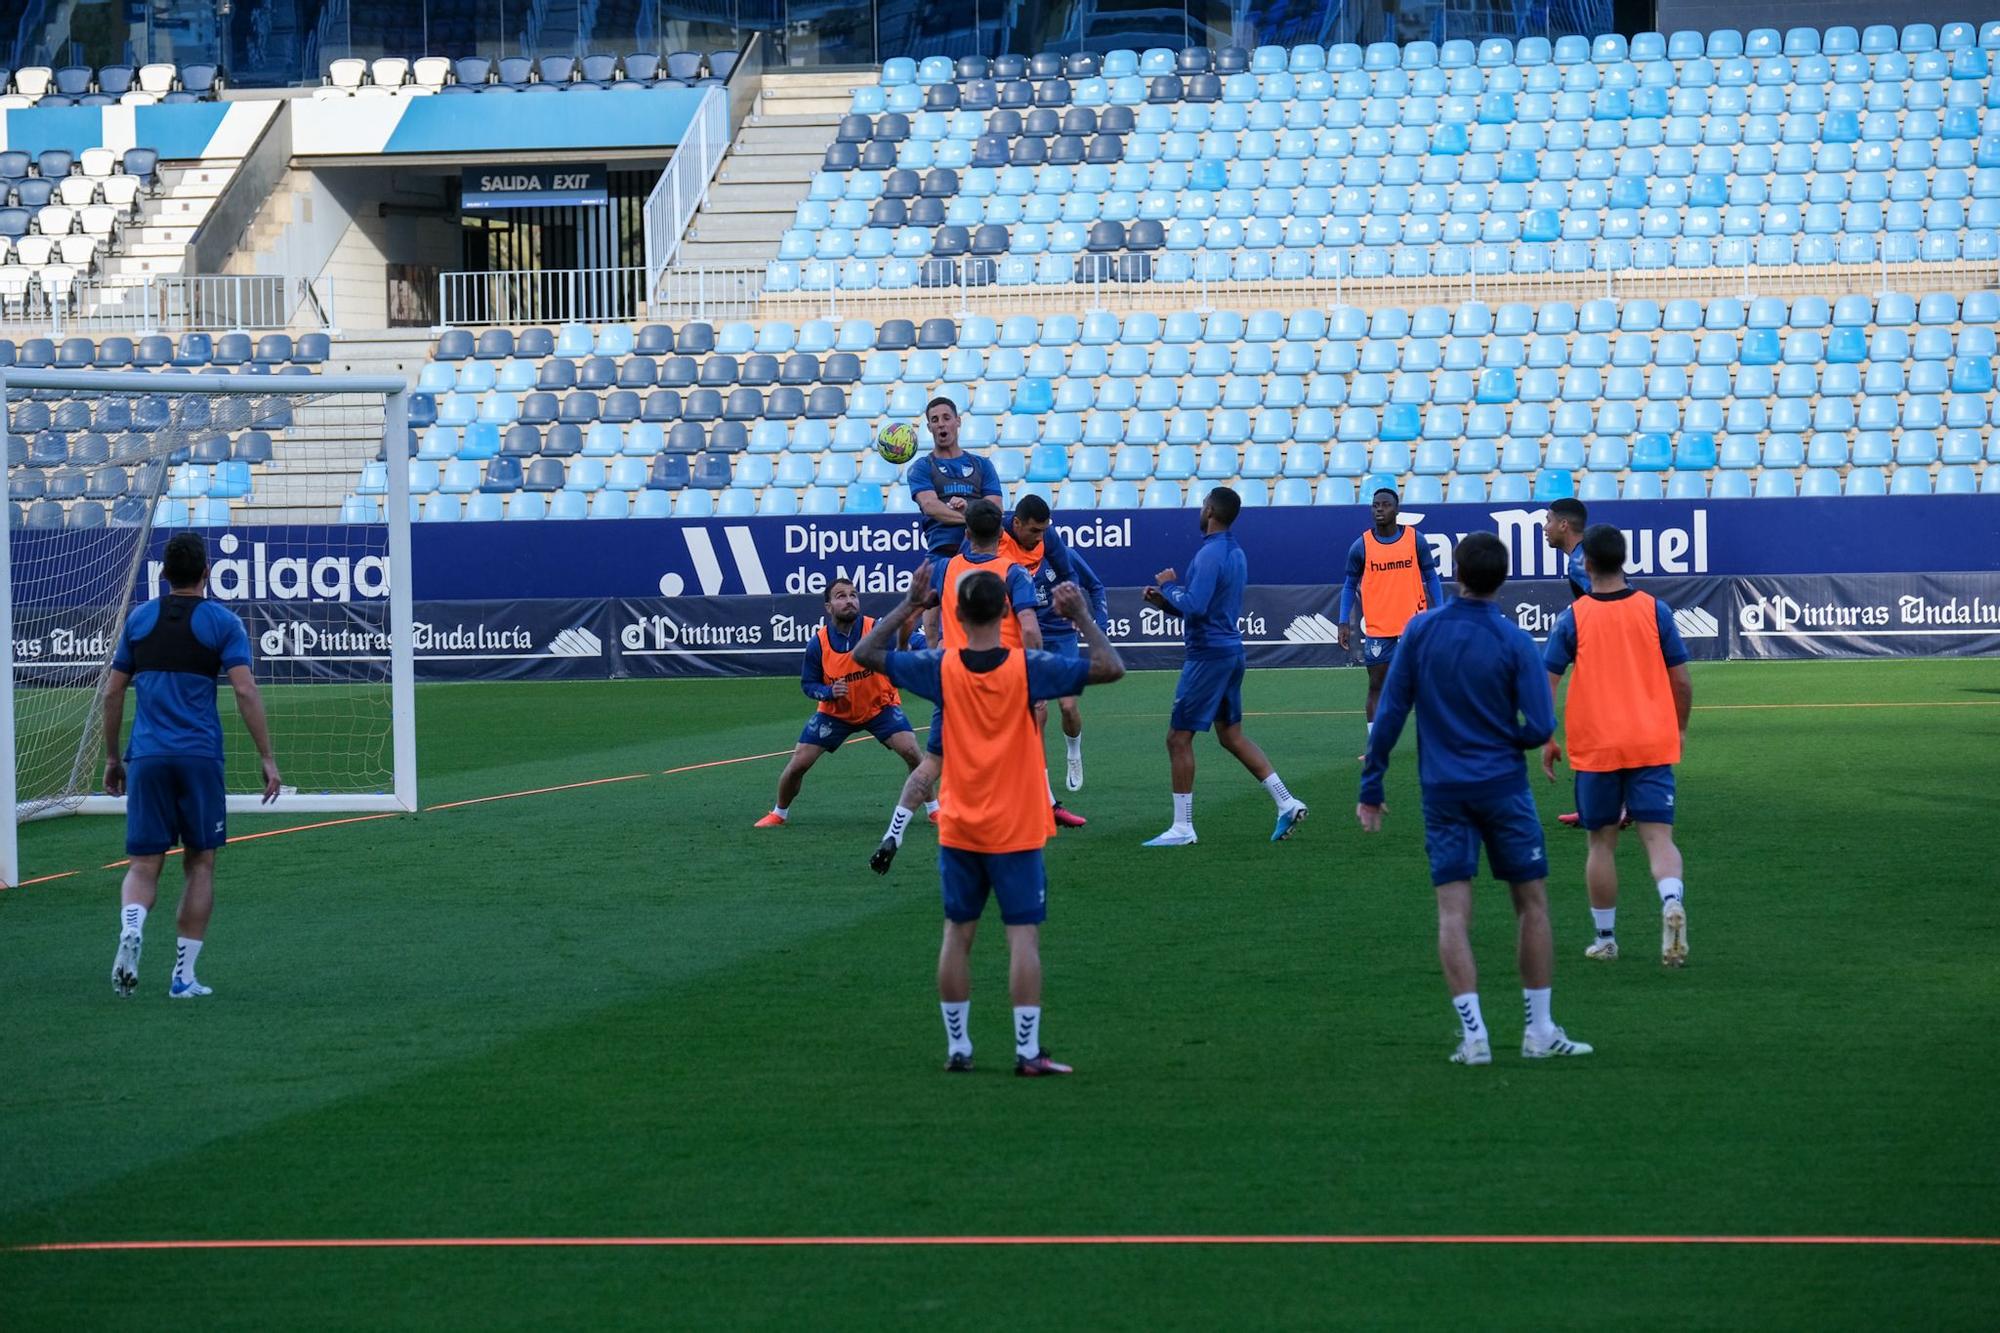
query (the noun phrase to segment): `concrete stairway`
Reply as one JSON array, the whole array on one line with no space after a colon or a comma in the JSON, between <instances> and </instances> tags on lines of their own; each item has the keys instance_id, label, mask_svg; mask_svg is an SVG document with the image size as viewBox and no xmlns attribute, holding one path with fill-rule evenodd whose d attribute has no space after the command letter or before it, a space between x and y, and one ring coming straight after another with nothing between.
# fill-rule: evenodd
<instances>
[{"instance_id":1,"label":"concrete stairway","mask_svg":"<svg viewBox=\"0 0 2000 1333\"><path fill-rule=\"evenodd\" d=\"M107 284L138 283L151 276L183 274L186 247L241 164L238 159L219 159L159 166L159 186L142 200L138 222L128 224L119 238L116 250L100 264L99 279Z\"/></svg>"},{"instance_id":2,"label":"concrete stairway","mask_svg":"<svg viewBox=\"0 0 2000 1333\"><path fill-rule=\"evenodd\" d=\"M790 223L850 103L852 89L878 80L875 70L766 74L755 107L736 134L722 162L704 204L691 223L676 258L673 269L762 267L776 257L779 238Z\"/></svg>"}]
</instances>

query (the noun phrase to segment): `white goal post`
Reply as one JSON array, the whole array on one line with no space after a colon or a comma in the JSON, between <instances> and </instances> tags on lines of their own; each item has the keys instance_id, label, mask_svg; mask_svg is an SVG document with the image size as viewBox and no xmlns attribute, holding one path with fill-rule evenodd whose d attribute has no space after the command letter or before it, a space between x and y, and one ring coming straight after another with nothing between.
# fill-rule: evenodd
<instances>
[{"instance_id":1,"label":"white goal post","mask_svg":"<svg viewBox=\"0 0 2000 1333\"><path fill-rule=\"evenodd\" d=\"M397 377L308 373L299 365L245 363L236 374L0 367L0 402L7 428L8 519L0 529L0 777L15 818L0 821L0 884L21 883L20 823L65 813L123 813L124 800L103 795L102 693L120 631L133 609L162 591L158 554L168 535L188 528L210 544L210 594L244 617L284 788L272 805L261 804L261 772L230 700L222 698L229 810L304 814L417 810L412 617L409 383Z\"/></svg>"}]
</instances>

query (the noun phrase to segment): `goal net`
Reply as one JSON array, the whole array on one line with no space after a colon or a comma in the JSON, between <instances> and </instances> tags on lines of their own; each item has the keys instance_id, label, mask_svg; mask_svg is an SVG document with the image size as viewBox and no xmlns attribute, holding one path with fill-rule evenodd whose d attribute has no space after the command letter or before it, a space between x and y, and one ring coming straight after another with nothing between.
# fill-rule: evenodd
<instances>
[{"instance_id":1,"label":"goal net","mask_svg":"<svg viewBox=\"0 0 2000 1333\"><path fill-rule=\"evenodd\" d=\"M0 833L0 881L19 883L18 824L52 814L122 811L123 802L103 795L103 690L124 623L138 605L165 592L161 553L174 533L201 534L211 563L206 593L244 621L283 783L278 812L415 809L409 570L408 432L403 383L394 379L322 375L282 364L215 374L0 369L6 419L9 520L0 543L0 685L10 697L0 712L0 777L11 790L15 816ZM218 682L231 810L261 808L261 765L224 681Z\"/></svg>"}]
</instances>

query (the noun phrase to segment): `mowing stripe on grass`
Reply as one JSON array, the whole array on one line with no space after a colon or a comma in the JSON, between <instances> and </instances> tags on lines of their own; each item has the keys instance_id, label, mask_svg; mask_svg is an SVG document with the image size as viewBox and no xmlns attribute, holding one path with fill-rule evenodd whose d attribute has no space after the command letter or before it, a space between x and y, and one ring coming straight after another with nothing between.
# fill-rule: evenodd
<instances>
[{"instance_id":1,"label":"mowing stripe on grass","mask_svg":"<svg viewBox=\"0 0 2000 1333\"><path fill-rule=\"evenodd\" d=\"M1801 1235L1332 1234L1262 1235L1191 1234L1183 1235L820 1236L513 1237L213 1239L94 1241L27 1244L4 1247L14 1253L231 1250L539 1248L717 1248L1100 1246L1729 1246L2000 1248L2000 1237Z\"/></svg>"}]
</instances>

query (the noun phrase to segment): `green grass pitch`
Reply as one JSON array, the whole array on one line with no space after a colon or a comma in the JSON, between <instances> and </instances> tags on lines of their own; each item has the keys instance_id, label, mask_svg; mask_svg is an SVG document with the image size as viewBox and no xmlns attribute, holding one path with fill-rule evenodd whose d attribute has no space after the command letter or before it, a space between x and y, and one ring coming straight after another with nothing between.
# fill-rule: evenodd
<instances>
[{"instance_id":1,"label":"green grass pitch","mask_svg":"<svg viewBox=\"0 0 2000 1333\"><path fill-rule=\"evenodd\" d=\"M1172 676L1143 673L1086 696L1087 828L1052 845L1045 1040L1080 1073L1055 1083L1010 1076L1004 942L994 923L975 949L975 1076L948 1079L932 980L939 917L930 831L921 827L886 882L866 871L902 768L870 743L821 762L785 830L757 831L780 760L663 771L790 748L808 706L787 680L427 687L419 692L422 796L429 805L632 774L635 780L253 840L224 853L201 1004L167 1001L178 871L169 869L135 999L110 994L121 828L107 819L54 820L24 830L27 873L84 872L0 897L0 1327L396 1328L933 1327L1992 1327L2000 1249L1494 1246L260 1250L48 1253L13 1248L42 1242L202 1238L1239 1234L2000 1236L2000 1044L1995 1044L2000 673L1992 661L1704 665L1681 785L1693 965L1669 974L1654 961L1654 898L1635 844L1625 849L1624 961L1587 965L1582 836L1554 826L1569 793L1535 781L1552 848L1557 1020L1599 1049L1589 1061L1524 1064L1505 890L1482 886L1474 932L1496 1064L1449 1067L1454 1027L1437 966L1410 737L1391 776L1389 830L1368 839L1352 823L1363 680L1358 670L1254 673L1249 728L1314 814L1293 842L1269 844L1270 800L1209 741L1200 748L1196 849L1141 851L1169 819L1163 735Z\"/></svg>"}]
</instances>

